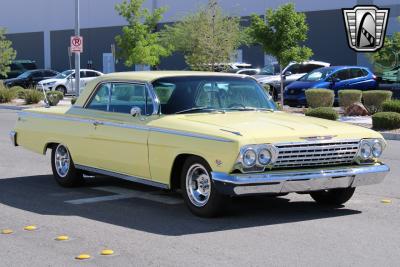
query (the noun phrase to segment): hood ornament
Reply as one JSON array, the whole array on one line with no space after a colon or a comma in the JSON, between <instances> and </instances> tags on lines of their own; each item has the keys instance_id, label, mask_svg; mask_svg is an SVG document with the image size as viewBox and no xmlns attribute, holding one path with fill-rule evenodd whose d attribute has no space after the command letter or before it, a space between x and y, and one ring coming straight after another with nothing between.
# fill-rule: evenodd
<instances>
[{"instance_id":1,"label":"hood ornament","mask_svg":"<svg viewBox=\"0 0 400 267\"><path fill-rule=\"evenodd\" d=\"M327 135L325 136L311 136L305 137L301 137L299 138L304 139L308 141L317 141L330 140L337 136L338 135Z\"/></svg>"}]
</instances>

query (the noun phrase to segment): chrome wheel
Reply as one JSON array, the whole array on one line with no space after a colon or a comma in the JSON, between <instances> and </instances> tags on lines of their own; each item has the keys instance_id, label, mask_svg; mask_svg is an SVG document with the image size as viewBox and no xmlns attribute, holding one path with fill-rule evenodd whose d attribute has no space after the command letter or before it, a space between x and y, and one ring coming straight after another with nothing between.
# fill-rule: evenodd
<instances>
[{"instance_id":1,"label":"chrome wheel","mask_svg":"<svg viewBox=\"0 0 400 267\"><path fill-rule=\"evenodd\" d=\"M201 207L206 205L209 199L211 191L211 180L209 175L206 169L200 164L194 164L188 169L186 176L186 186L187 194L192 204L198 207Z\"/></svg>"},{"instance_id":2,"label":"chrome wheel","mask_svg":"<svg viewBox=\"0 0 400 267\"><path fill-rule=\"evenodd\" d=\"M60 145L57 146L55 153L55 167L58 175L63 178L66 177L69 171L70 167L70 156L68 151L66 147L60 144Z\"/></svg>"}]
</instances>

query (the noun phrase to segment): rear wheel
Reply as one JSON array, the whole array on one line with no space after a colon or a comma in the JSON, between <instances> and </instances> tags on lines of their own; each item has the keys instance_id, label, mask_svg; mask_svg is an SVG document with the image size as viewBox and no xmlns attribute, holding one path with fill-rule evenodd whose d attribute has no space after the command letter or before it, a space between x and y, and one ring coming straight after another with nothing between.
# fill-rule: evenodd
<instances>
[{"instance_id":1,"label":"rear wheel","mask_svg":"<svg viewBox=\"0 0 400 267\"><path fill-rule=\"evenodd\" d=\"M337 188L339 189L334 189L319 191L314 192L310 193L310 195L317 203L327 205L340 205L346 203L353 195L355 191L355 188Z\"/></svg>"},{"instance_id":2,"label":"rear wheel","mask_svg":"<svg viewBox=\"0 0 400 267\"><path fill-rule=\"evenodd\" d=\"M193 156L187 159L184 164L181 175L181 188L186 204L191 212L198 216L205 217L214 217L220 214L224 207L227 203L229 198L217 192L211 178L211 169L206 161L199 157Z\"/></svg>"},{"instance_id":3,"label":"rear wheel","mask_svg":"<svg viewBox=\"0 0 400 267\"><path fill-rule=\"evenodd\" d=\"M66 95L67 91L65 87L63 86L57 86L55 90L60 92L63 93L64 97Z\"/></svg>"},{"instance_id":4,"label":"rear wheel","mask_svg":"<svg viewBox=\"0 0 400 267\"><path fill-rule=\"evenodd\" d=\"M52 149L51 163L53 175L58 184L64 187L73 187L81 185L84 181L83 175L81 171L77 170L74 165L74 163L68 150L67 147L61 144L59 144Z\"/></svg>"}]
</instances>

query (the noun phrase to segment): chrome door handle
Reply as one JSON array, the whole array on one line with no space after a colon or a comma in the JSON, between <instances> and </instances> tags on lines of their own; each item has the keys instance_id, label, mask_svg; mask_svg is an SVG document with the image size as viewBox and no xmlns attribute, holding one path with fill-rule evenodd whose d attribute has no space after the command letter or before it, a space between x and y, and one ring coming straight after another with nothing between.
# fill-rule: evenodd
<instances>
[{"instance_id":1,"label":"chrome door handle","mask_svg":"<svg viewBox=\"0 0 400 267\"><path fill-rule=\"evenodd\" d=\"M103 125L105 123L98 121L94 121L93 124L95 126Z\"/></svg>"}]
</instances>

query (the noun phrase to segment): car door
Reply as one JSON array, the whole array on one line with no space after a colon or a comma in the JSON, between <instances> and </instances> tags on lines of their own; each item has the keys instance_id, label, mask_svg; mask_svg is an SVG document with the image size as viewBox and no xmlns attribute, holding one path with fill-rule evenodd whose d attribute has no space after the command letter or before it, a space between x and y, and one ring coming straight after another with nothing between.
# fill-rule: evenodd
<instances>
[{"instance_id":1,"label":"car door","mask_svg":"<svg viewBox=\"0 0 400 267\"><path fill-rule=\"evenodd\" d=\"M374 89L376 82L371 75L370 77L367 71L360 68L352 68L351 71L351 79L349 83L348 89L358 89L363 90Z\"/></svg>"},{"instance_id":2,"label":"car door","mask_svg":"<svg viewBox=\"0 0 400 267\"><path fill-rule=\"evenodd\" d=\"M349 69L341 69L331 75L331 78L329 79L331 82L331 89L333 89L336 94L338 90L347 89L349 89L346 87L348 87L350 80L351 77Z\"/></svg>"},{"instance_id":3,"label":"car door","mask_svg":"<svg viewBox=\"0 0 400 267\"><path fill-rule=\"evenodd\" d=\"M147 125L152 119L153 107L152 100L148 96L148 87L144 84L140 83L120 82L101 83L85 108L86 117L93 120L93 128L87 142L89 152L86 161L89 166L104 170L126 175L138 177L150 178L147 143L149 132ZM141 114L135 117L130 114L132 108L140 108Z\"/></svg>"}]
</instances>

